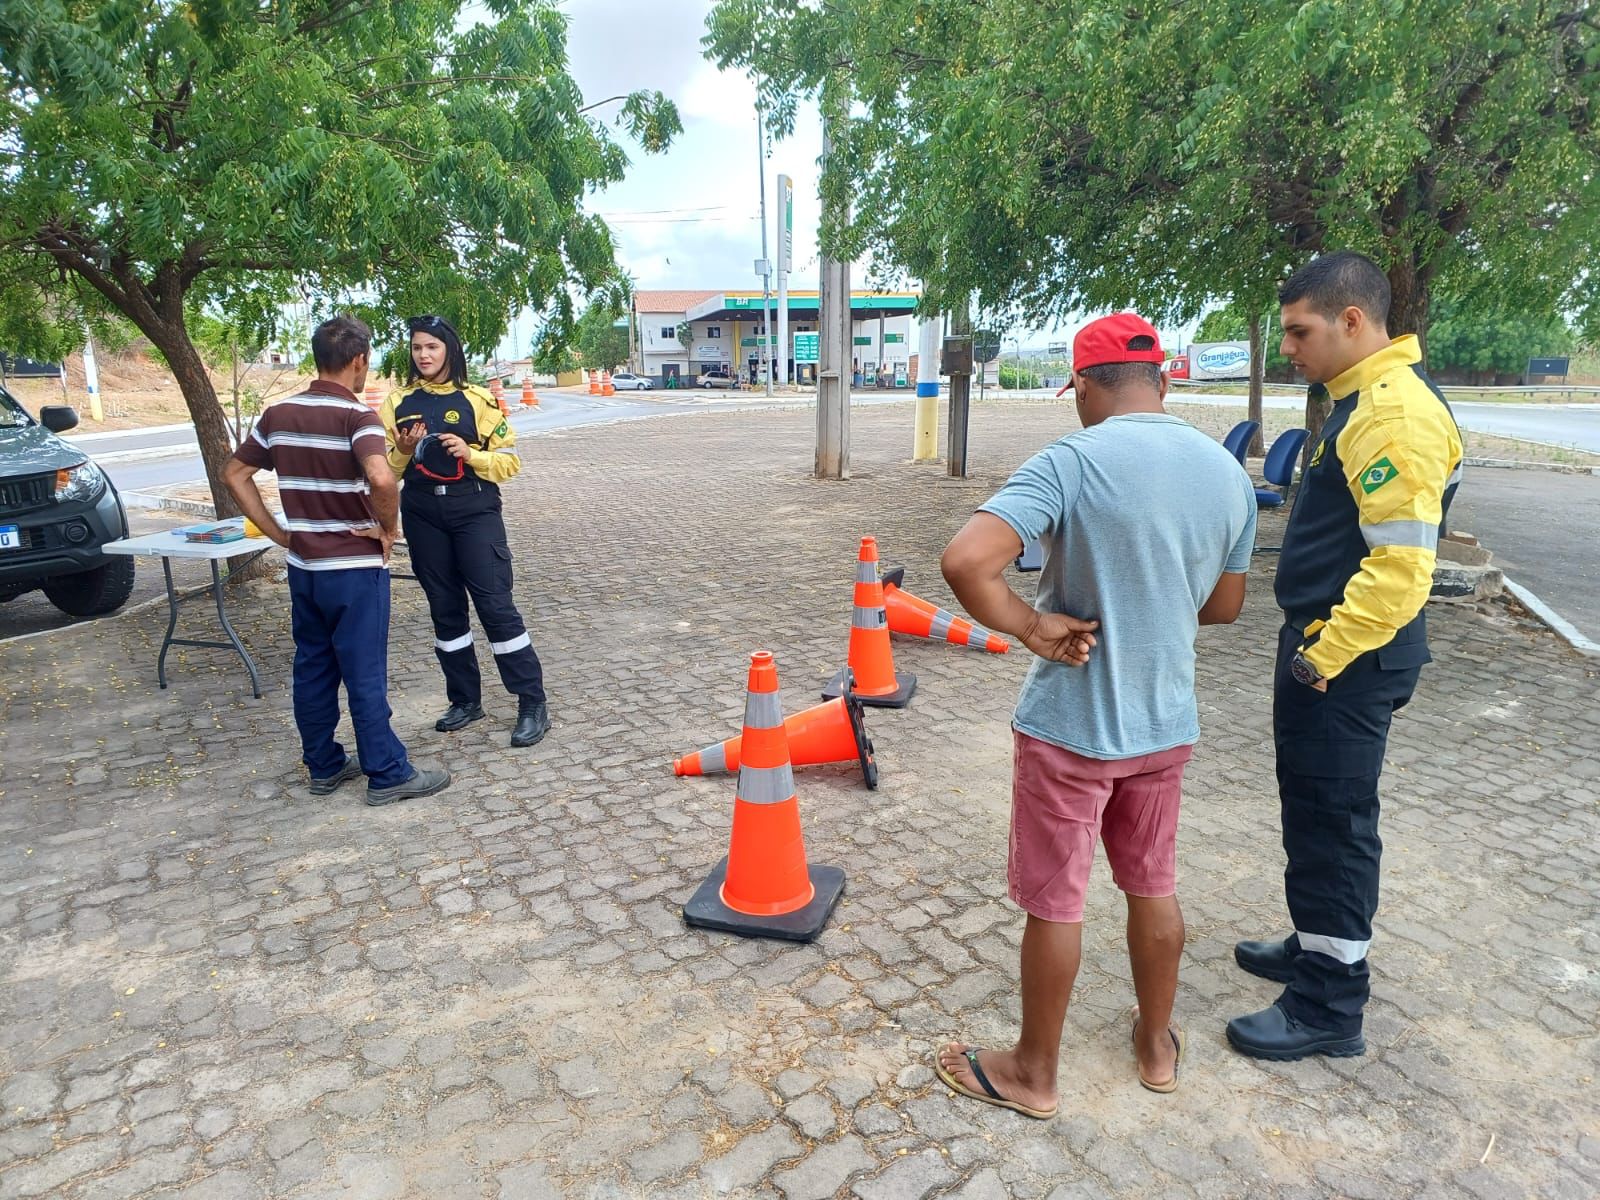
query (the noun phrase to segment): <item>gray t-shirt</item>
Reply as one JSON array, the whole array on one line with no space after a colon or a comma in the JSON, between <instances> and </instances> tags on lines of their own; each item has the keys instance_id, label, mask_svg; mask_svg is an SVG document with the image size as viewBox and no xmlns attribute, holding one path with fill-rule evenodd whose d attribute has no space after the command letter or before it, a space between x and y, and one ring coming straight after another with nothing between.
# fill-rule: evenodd
<instances>
[{"instance_id":1,"label":"gray t-shirt","mask_svg":"<svg viewBox=\"0 0 1600 1200\"><path fill-rule=\"evenodd\" d=\"M1097 644L1083 668L1035 657L1018 698L1013 725L1023 733L1096 759L1128 759L1192 743L1199 738L1193 671L1199 612L1223 573L1248 570L1256 526L1254 485L1237 461L1220 444L1179 418L1159 412L1121 415L1062 439L1029 459L981 509L1005 520L1026 544L1039 539L1045 551L1035 608L1101 621Z\"/></svg>"}]
</instances>

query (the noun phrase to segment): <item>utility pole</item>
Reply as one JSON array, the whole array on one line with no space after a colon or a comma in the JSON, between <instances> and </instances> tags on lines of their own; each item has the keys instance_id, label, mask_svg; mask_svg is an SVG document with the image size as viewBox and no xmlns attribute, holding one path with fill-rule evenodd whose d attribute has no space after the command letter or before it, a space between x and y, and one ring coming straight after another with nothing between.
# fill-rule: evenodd
<instances>
[{"instance_id":1,"label":"utility pole","mask_svg":"<svg viewBox=\"0 0 1600 1200\"><path fill-rule=\"evenodd\" d=\"M819 355L815 465L813 474L820 479L846 479L850 477L849 454L849 426L852 350L849 263L832 257L824 229L820 256ZM832 133L844 107L836 83L823 87L823 173L825 178L833 150ZM839 213L835 226L843 225L847 213Z\"/></svg>"},{"instance_id":2,"label":"utility pole","mask_svg":"<svg viewBox=\"0 0 1600 1200\"><path fill-rule=\"evenodd\" d=\"M793 228L793 182L787 174L779 174L777 183L778 227L776 254L777 305L777 335L775 345L775 363L779 384L790 384L789 370L790 342L788 327L788 279L792 268Z\"/></svg>"},{"instance_id":3,"label":"utility pole","mask_svg":"<svg viewBox=\"0 0 1600 1200\"><path fill-rule=\"evenodd\" d=\"M951 378L949 408L947 474L953 478L966 477L971 375L973 367L973 343L968 299L963 296L951 316L950 335L946 340L944 357L947 371Z\"/></svg>"},{"instance_id":4,"label":"utility pole","mask_svg":"<svg viewBox=\"0 0 1600 1200\"><path fill-rule=\"evenodd\" d=\"M764 362L765 392L769 398L772 394L772 359L771 266L768 254L767 221L765 186L765 148L764 115L758 105L757 112L758 146L758 168L760 184L760 219L762 246L760 268L763 284L763 348L758 360Z\"/></svg>"}]
</instances>

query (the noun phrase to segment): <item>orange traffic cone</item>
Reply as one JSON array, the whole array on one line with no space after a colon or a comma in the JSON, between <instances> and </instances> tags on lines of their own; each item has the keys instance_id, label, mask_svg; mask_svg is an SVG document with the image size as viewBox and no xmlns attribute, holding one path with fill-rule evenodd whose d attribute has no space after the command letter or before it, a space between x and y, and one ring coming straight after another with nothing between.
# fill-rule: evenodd
<instances>
[{"instance_id":1,"label":"orange traffic cone","mask_svg":"<svg viewBox=\"0 0 1600 1200\"><path fill-rule=\"evenodd\" d=\"M524 375L521 389L521 402L524 408L538 407L538 399L534 391L531 376Z\"/></svg>"},{"instance_id":2,"label":"orange traffic cone","mask_svg":"<svg viewBox=\"0 0 1600 1200\"><path fill-rule=\"evenodd\" d=\"M752 653L742 740L743 757L737 779L729 854L713 870L682 909L686 924L748 936L765 936L809 942L819 935L844 888L845 876L840 867L808 866L774 658L769 651Z\"/></svg>"},{"instance_id":3,"label":"orange traffic cone","mask_svg":"<svg viewBox=\"0 0 1600 1200\"><path fill-rule=\"evenodd\" d=\"M602 395L607 396L615 396L615 391L610 371L607 370L603 372Z\"/></svg>"},{"instance_id":4,"label":"orange traffic cone","mask_svg":"<svg viewBox=\"0 0 1600 1200\"><path fill-rule=\"evenodd\" d=\"M1008 652L1011 646L1005 639L980 626L905 591L903 587L905 568L897 568L882 576L886 611L891 632L966 646L998 654Z\"/></svg>"},{"instance_id":5,"label":"orange traffic cone","mask_svg":"<svg viewBox=\"0 0 1600 1200\"><path fill-rule=\"evenodd\" d=\"M489 390L496 403L504 414L505 406L502 381L497 374L489 380Z\"/></svg>"},{"instance_id":6,"label":"orange traffic cone","mask_svg":"<svg viewBox=\"0 0 1600 1200\"><path fill-rule=\"evenodd\" d=\"M588 381L588 392L592 395L597 395L601 394L599 371L592 371L587 373Z\"/></svg>"},{"instance_id":7,"label":"orange traffic cone","mask_svg":"<svg viewBox=\"0 0 1600 1200\"><path fill-rule=\"evenodd\" d=\"M909 703L917 684L916 675L895 673L883 588L878 575L878 554L875 537L861 538L854 595L854 607L847 660L848 668L832 677L822 690L823 699L830 699L847 692L868 706L903 708ZM854 686L850 686L849 674L854 671Z\"/></svg>"},{"instance_id":8,"label":"orange traffic cone","mask_svg":"<svg viewBox=\"0 0 1600 1200\"><path fill-rule=\"evenodd\" d=\"M805 710L786 719L784 723L792 764L798 766L859 761L868 789L877 788L878 774L873 745L864 728L864 710L859 700L851 696L841 696ZM697 776L738 771L740 765L742 734L673 760L673 769L676 776Z\"/></svg>"}]
</instances>

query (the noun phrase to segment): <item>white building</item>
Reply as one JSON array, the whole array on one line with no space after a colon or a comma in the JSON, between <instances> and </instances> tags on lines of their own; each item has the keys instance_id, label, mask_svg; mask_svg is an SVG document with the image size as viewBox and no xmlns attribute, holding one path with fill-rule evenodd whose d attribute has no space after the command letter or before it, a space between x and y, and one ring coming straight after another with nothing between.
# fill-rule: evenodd
<instances>
[{"instance_id":1,"label":"white building","mask_svg":"<svg viewBox=\"0 0 1600 1200\"><path fill-rule=\"evenodd\" d=\"M759 291L641 290L634 293L634 345L631 365L639 373L664 379L674 375L687 382L710 370L723 370L758 383L762 380L763 298ZM881 293L856 290L851 298L856 386L873 386L881 379L886 386L908 387L915 384L917 347L915 309L919 296L912 292ZM815 378L815 363L806 359L804 348L817 332L819 300L817 291L788 292L789 379L804 383ZM777 302L771 299L772 327L776 338ZM685 326L691 331L686 345L679 335ZM803 352L796 357L797 341Z\"/></svg>"}]
</instances>

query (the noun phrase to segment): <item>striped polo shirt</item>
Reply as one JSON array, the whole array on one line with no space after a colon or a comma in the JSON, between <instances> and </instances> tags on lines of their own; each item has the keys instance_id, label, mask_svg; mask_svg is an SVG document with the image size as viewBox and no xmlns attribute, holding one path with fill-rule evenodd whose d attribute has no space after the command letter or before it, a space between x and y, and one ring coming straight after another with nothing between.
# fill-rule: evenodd
<instances>
[{"instance_id":1,"label":"striped polo shirt","mask_svg":"<svg viewBox=\"0 0 1600 1200\"><path fill-rule=\"evenodd\" d=\"M286 557L289 565L312 571L384 567L380 543L353 531L377 524L367 500L370 491L360 459L385 453L385 432L379 417L342 386L317 378L301 394L282 399L268 407L235 452L235 457L252 468L275 472L291 545Z\"/></svg>"}]
</instances>

